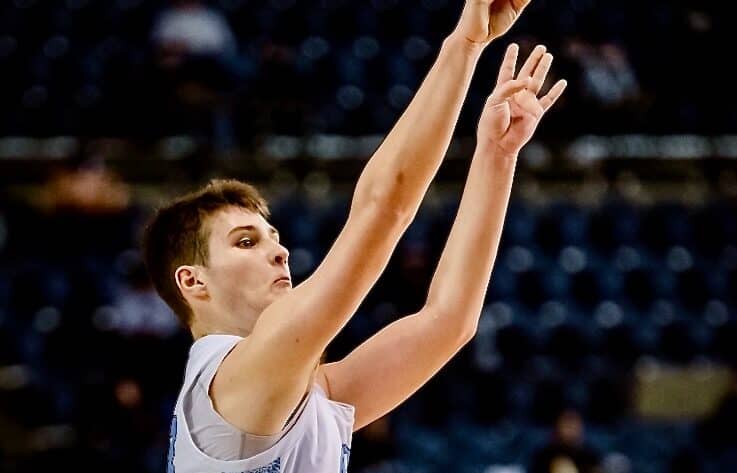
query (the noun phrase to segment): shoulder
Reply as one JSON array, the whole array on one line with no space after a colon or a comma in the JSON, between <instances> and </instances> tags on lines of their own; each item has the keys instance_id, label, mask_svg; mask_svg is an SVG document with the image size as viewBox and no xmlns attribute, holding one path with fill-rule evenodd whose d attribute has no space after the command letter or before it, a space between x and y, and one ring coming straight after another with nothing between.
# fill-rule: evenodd
<instances>
[{"instance_id":1,"label":"shoulder","mask_svg":"<svg viewBox=\"0 0 737 473\"><path fill-rule=\"evenodd\" d=\"M190 348L190 357L196 357L233 346L245 338L236 335L224 334L210 334L197 339L194 342Z\"/></svg>"},{"instance_id":2,"label":"shoulder","mask_svg":"<svg viewBox=\"0 0 737 473\"><path fill-rule=\"evenodd\" d=\"M244 340L244 338L236 335L217 334L215 335L208 335L200 338L195 341L190 348L187 364L187 376L205 371L216 371L224 359L240 341Z\"/></svg>"}]
</instances>

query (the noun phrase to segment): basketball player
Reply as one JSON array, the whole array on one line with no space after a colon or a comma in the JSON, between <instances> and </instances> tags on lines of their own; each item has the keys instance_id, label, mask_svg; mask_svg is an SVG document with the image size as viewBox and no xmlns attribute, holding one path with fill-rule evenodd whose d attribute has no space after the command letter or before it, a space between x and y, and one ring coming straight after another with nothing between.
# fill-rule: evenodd
<instances>
[{"instance_id":1,"label":"basketball player","mask_svg":"<svg viewBox=\"0 0 737 473\"><path fill-rule=\"evenodd\" d=\"M268 223L268 206L252 186L236 181L217 181L160 209L147 227L144 242L145 259L156 288L190 330L194 339L171 425L168 473L346 473L353 432L392 410L434 375L475 333L502 228L518 152L531 137L545 111L559 98L566 84L560 81L545 96L537 99L553 59L538 45L515 76L518 48L513 44L506 52L496 87L485 104L478 126L477 143L458 214L422 309L390 324L338 363L320 364L321 354L352 316L385 267L399 239L412 220L448 146L477 60L488 43L509 29L529 0L467 0L456 28L443 43L438 58L408 108L365 167L357 183L347 221L324 260L310 277L293 289L288 268L288 251L280 244L278 231Z\"/></svg>"}]
</instances>

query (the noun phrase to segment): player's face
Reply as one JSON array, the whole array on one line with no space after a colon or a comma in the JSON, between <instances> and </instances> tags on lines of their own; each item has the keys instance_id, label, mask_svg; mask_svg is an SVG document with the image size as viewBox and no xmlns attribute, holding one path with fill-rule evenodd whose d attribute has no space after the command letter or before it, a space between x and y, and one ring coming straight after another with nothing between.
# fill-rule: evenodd
<instances>
[{"instance_id":1,"label":"player's face","mask_svg":"<svg viewBox=\"0 0 737 473\"><path fill-rule=\"evenodd\" d=\"M292 284L288 264L289 251L279 243L279 233L261 215L238 207L229 207L211 217L210 224L208 275L208 290L213 300L231 313L241 313L248 308L250 313L258 314L277 298L291 290Z\"/></svg>"}]
</instances>

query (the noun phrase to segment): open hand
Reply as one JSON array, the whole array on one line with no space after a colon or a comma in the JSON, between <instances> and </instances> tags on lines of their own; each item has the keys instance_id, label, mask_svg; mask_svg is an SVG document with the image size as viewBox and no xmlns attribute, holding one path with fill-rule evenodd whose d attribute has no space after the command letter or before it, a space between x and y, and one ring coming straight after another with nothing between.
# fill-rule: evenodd
<instances>
[{"instance_id":1,"label":"open hand","mask_svg":"<svg viewBox=\"0 0 737 473\"><path fill-rule=\"evenodd\" d=\"M530 55L515 78L516 63L519 49L515 43L508 47L500 70L496 87L487 100L481 115L477 133L478 141L477 146L487 149L500 150L509 155L516 155L531 138L543 115L561 96L567 84L565 80L558 81L544 97L537 99L552 64L553 57L544 46L537 46Z\"/></svg>"}]
</instances>

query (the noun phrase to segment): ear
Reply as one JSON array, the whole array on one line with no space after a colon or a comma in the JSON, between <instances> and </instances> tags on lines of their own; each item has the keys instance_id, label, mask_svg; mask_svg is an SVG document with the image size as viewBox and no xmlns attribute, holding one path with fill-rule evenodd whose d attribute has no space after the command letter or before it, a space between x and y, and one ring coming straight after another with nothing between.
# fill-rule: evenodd
<instances>
[{"instance_id":1,"label":"ear","mask_svg":"<svg viewBox=\"0 0 737 473\"><path fill-rule=\"evenodd\" d=\"M200 299L206 299L208 295L207 285L203 277L201 269L195 266L184 265L178 267L175 273L176 282L185 299L193 298Z\"/></svg>"}]
</instances>

